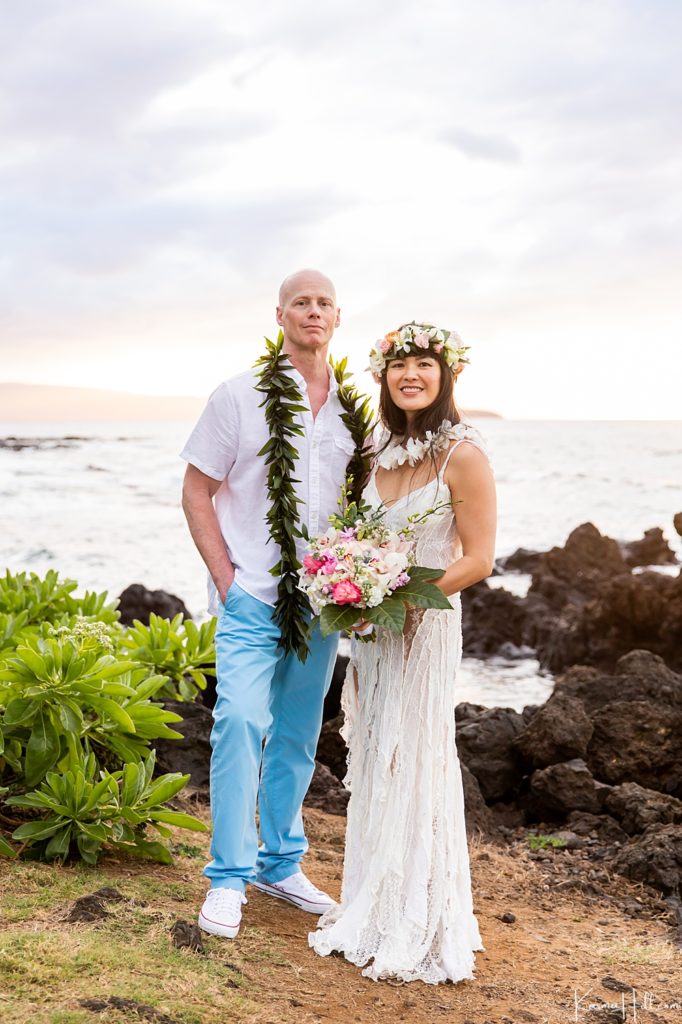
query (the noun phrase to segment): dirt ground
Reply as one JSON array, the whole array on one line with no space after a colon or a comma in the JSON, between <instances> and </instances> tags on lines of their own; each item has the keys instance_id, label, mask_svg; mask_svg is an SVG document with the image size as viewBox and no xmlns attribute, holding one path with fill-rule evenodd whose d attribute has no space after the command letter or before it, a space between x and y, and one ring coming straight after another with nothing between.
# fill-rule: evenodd
<instances>
[{"instance_id":1,"label":"dirt ground","mask_svg":"<svg viewBox=\"0 0 682 1024\"><path fill-rule=\"evenodd\" d=\"M288 936L290 965L273 974L271 991L272 1007L253 1017L254 1022L283 1022L412 1021L420 1024L439 1020L476 1024L538 1021L550 1024L596 1020L622 1019L623 1002L627 1020L681 1022L682 1018L682 953L671 940L670 928L664 921L629 917L618 904L637 899L647 906L640 889L619 879L610 880L612 896L604 904L575 890L557 891L557 880L564 872L546 871L565 853L549 850L546 862L532 860L522 852L515 857L495 845L473 842L471 848L474 895L485 951L477 955L476 980L455 985L394 984L365 980L358 969L340 957L320 958L310 951L300 927L301 913L257 892L250 900L245 920L263 926L276 924L277 933ZM311 843L307 869L312 879L334 897L340 894L344 820L308 811L308 831ZM603 978L611 978L636 991L634 1003L632 991L618 992L602 986ZM297 980L297 993L290 992L292 972ZM516 921L507 924L500 918L511 913ZM655 898L648 911L657 913Z\"/></svg>"},{"instance_id":2,"label":"dirt ground","mask_svg":"<svg viewBox=\"0 0 682 1024\"><path fill-rule=\"evenodd\" d=\"M475 902L486 952L478 953L475 980L457 985L395 984L364 979L359 969L339 957L320 958L310 950L306 938L316 919L252 889L237 940L204 937L205 953L173 949L168 931L176 918L193 921L206 887L201 872L208 840L182 833L177 862L172 868L104 858L97 870L1 862L0 891L3 913L0 923L0 1019L6 1024L86 1024L118 1024L143 1019L162 1024L209 1024L233 1020L256 1024L345 1024L350 1021L479 1024L614 1024L624 1020L649 1024L679 1024L682 1020L682 958L663 902L653 893L599 870L566 851L549 850L535 856L520 846L510 850L475 840L470 844ZM310 848L304 867L312 880L338 898L340 887L345 819L309 810L305 811ZM131 902L113 905L106 922L76 926L63 921L68 901L103 885L115 885ZM83 1008L84 997L136 999L140 1007ZM29 968L15 953L31 959Z\"/></svg>"}]
</instances>

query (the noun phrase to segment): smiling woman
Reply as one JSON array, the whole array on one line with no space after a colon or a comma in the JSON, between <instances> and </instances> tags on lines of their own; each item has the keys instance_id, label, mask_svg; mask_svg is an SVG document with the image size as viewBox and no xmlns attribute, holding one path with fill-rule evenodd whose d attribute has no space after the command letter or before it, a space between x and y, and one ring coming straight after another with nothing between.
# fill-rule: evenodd
<instances>
[{"instance_id":1,"label":"smiling woman","mask_svg":"<svg viewBox=\"0 0 682 1024\"><path fill-rule=\"evenodd\" d=\"M493 562L495 527L495 494L491 471L478 432L459 422L452 389L466 352L455 333L413 322L385 336L373 351L370 363L381 384L380 415L389 436L376 454L363 499L380 513L387 528L399 531L412 524L418 565L444 570L435 583L449 599L449 608L410 607L402 635L378 627L375 643L354 643L342 698L349 755L348 785L351 791L341 904L323 915L318 931L309 936L310 945L323 956L338 950L372 979L393 978L428 982L457 981L473 976L474 953L482 944L473 912L460 769L455 742L455 679L461 657L461 590L489 575Z\"/></svg>"}]
</instances>

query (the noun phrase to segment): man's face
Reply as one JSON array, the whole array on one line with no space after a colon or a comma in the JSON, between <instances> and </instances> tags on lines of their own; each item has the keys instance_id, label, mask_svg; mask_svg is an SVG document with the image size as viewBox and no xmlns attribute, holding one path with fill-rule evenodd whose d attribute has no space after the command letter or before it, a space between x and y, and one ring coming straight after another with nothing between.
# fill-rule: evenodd
<instances>
[{"instance_id":1,"label":"man's face","mask_svg":"<svg viewBox=\"0 0 682 1024\"><path fill-rule=\"evenodd\" d=\"M286 282L277 310L277 322L283 329L285 341L293 348L307 351L319 349L327 345L340 321L340 310L337 306L335 293L331 282L323 275L313 272L295 275Z\"/></svg>"}]
</instances>

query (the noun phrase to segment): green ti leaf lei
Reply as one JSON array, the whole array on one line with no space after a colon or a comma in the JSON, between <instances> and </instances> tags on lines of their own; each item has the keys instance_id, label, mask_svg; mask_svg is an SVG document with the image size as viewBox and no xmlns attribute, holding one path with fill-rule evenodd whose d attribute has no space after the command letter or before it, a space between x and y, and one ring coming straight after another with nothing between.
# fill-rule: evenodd
<instances>
[{"instance_id":1,"label":"green ti leaf lei","mask_svg":"<svg viewBox=\"0 0 682 1024\"><path fill-rule=\"evenodd\" d=\"M276 344L266 338L266 353L256 361L258 381L254 388L265 396L259 407L264 407L269 439L258 454L264 456L268 471L267 484L269 507L266 517L272 539L281 551L279 559L269 572L280 578L274 616L281 633L279 644L288 653L295 652L303 663L309 654L310 608L306 597L298 588L298 563L295 538L305 535L305 529L301 527L297 506L302 502L295 493L293 471L298 452L291 439L304 434L304 428L295 418L298 413L308 411L297 384L286 370L291 365L287 354L282 351L283 334L280 330ZM357 501L370 468L370 451L368 440L371 424L370 400L362 398L349 380L346 370L347 359L335 364L330 361L338 387L337 395L344 410L342 418L355 444L355 451L348 465L344 487Z\"/></svg>"}]
</instances>

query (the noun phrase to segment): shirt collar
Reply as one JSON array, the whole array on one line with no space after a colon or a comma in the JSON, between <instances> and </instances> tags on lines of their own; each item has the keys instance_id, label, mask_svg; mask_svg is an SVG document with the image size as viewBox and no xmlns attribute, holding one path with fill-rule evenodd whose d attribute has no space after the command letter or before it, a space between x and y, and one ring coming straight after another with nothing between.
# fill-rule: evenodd
<instances>
[{"instance_id":1,"label":"shirt collar","mask_svg":"<svg viewBox=\"0 0 682 1024\"><path fill-rule=\"evenodd\" d=\"M286 373L293 377L294 381L298 384L303 393L307 393L307 384L302 374L290 363L284 369ZM336 394L338 390L338 386L336 378L329 363L327 363L327 367L329 378L329 394Z\"/></svg>"}]
</instances>

